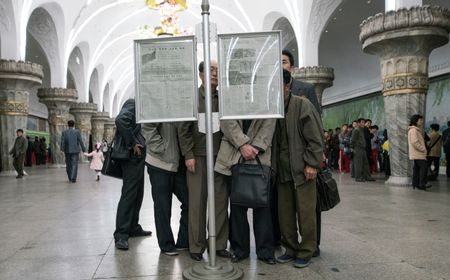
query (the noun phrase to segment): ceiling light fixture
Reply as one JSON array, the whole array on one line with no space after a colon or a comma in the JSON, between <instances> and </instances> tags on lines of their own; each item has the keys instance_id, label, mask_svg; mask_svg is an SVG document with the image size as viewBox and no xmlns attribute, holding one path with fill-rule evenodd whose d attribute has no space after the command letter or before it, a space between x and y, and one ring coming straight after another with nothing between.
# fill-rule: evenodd
<instances>
[{"instance_id":1,"label":"ceiling light fixture","mask_svg":"<svg viewBox=\"0 0 450 280\"><path fill-rule=\"evenodd\" d=\"M187 0L145 0L146 5L151 9L159 10L161 15L160 20L160 26L153 27L146 25L142 28L145 34L151 37L165 35L175 36L186 35L192 34L192 30L184 28L179 27L179 18L176 13L183 11L187 9Z\"/></svg>"}]
</instances>

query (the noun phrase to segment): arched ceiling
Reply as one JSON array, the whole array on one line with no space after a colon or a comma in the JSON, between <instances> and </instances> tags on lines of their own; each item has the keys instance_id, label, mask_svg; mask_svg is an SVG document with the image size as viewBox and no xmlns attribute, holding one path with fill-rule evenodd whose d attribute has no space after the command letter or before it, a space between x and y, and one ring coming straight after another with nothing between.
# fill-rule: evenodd
<instances>
[{"instance_id":1,"label":"arched ceiling","mask_svg":"<svg viewBox=\"0 0 450 280\"><path fill-rule=\"evenodd\" d=\"M50 28L30 15L37 9L42 14L46 15L44 19L49 22L47 14L51 17L52 38L47 42L35 35L39 30L32 27L30 31L46 53L52 76L50 87L67 87L67 72L71 55L77 47L81 53L84 64L84 88L78 88L80 102L88 102L92 73L97 69L95 88L98 96L92 97L98 104L99 110L114 111L118 101L123 101L129 96L133 94L134 78L133 40L142 38L141 26L158 26L160 18L159 11L147 9L144 0L79 0L75 1L63 0L1 0L0 5L0 30L2 47L7 41L11 48L1 48L2 58L19 60L25 58L25 49L27 24L31 21L37 27ZM266 31L274 27L280 18L284 18L292 27L291 34L295 35L298 46L298 65L319 65L319 58L336 46L325 43L320 46L331 46L318 54L319 38L324 30L333 23L332 18L339 5L346 5L353 15L361 12L353 7L369 1L349 0L282 0L278 1L260 0L210 0L211 22L217 23L217 33L232 33ZM188 0L188 9L179 14L180 27L187 27L195 31L195 26L201 23L201 0ZM323 65L331 66L326 55L321 61ZM423 0L427 2L450 2L447 0ZM355 21L353 29L359 29L359 22ZM17 38L11 38L10 34L15 30ZM47 45L52 45L51 50L47 50ZM371 1L374 2L385 2L382 0Z\"/></svg>"}]
</instances>

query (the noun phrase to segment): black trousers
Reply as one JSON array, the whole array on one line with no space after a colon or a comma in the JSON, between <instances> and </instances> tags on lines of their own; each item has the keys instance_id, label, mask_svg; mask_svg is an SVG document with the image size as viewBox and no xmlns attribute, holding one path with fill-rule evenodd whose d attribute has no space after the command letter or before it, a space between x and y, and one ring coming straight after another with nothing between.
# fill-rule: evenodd
<instances>
[{"instance_id":1,"label":"black trousers","mask_svg":"<svg viewBox=\"0 0 450 280\"><path fill-rule=\"evenodd\" d=\"M144 176L145 158L146 152L144 147L141 151L141 156L136 156L132 154L129 160L120 162L123 174L123 183L121 196L118 205L116 219L116 228L114 235L115 240L122 239L127 240L130 233L142 230L142 228L139 224L139 214L142 203L144 192Z\"/></svg>"},{"instance_id":2,"label":"black trousers","mask_svg":"<svg viewBox=\"0 0 450 280\"><path fill-rule=\"evenodd\" d=\"M414 160L413 172L412 185L415 187L422 187L426 185L427 181L427 171L428 169L426 160Z\"/></svg>"},{"instance_id":3,"label":"black trousers","mask_svg":"<svg viewBox=\"0 0 450 280\"><path fill-rule=\"evenodd\" d=\"M147 166L147 170L149 175L152 188L152 196L154 203L154 211L156 231L159 246L162 251L171 251L176 249L176 247L184 248L188 248L188 192L186 180L186 169L183 160L179 167L178 172L170 172L148 165ZM181 217L176 245L175 243L171 226L171 220L172 198L174 194L181 203Z\"/></svg>"},{"instance_id":4,"label":"black trousers","mask_svg":"<svg viewBox=\"0 0 450 280\"><path fill-rule=\"evenodd\" d=\"M274 242L272 225L271 210L270 206L263 208L253 208L253 228L256 246L256 253L259 259L273 258L274 254ZM231 205L230 221L231 225L231 238L230 242L236 256L243 258L248 257L250 253L250 231L247 216L248 208L234 205Z\"/></svg>"},{"instance_id":5,"label":"black trousers","mask_svg":"<svg viewBox=\"0 0 450 280\"><path fill-rule=\"evenodd\" d=\"M446 153L446 172L447 178L450 178L450 152L448 153Z\"/></svg>"},{"instance_id":6,"label":"black trousers","mask_svg":"<svg viewBox=\"0 0 450 280\"><path fill-rule=\"evenodd\" d=\"M432 171L430 175L429 179L432 180L436 180L439 175L440 161L440 157L433 157L429 156L428 158L427 156L427 162L428 170L430 170ZM433 170L432 166L433 164L434 168Z\"/></svg>"},{"instance_id":7,"label":"black trousers","mask_svg":"<svg viewBox=\"0 0 450 280\"><path fill-rule=\"evenodd\" d=\"M79 153L65 153L66 170L68 177L69 181L76 181L77 177L78 162L79 158ZM35 160L38 161L38 159Z\"/></svg>"}]
</instances>

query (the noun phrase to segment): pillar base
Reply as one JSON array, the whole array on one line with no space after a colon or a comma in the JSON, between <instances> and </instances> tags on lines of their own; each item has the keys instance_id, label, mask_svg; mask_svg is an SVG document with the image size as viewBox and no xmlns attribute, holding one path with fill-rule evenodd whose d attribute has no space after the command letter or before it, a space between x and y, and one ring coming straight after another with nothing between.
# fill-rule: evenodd
<instances>
[{"instance_id":1,"label":"pillar base","mask_svg":"<svg viewBox=\"0 0 450 280\"><path fill-rule=\"evenodd\" d=\"M407 187L411 186L411 184L412 182L410 177L391 176L390 176L388 180L386 180L385 184L387 185L398 186L402 186Z\"/></svg>"},{"instance_id":2,"label":"pillar base","mask_svg":"<svg viewBox=\"0 0 450 280\"><path fill-rule=\"evenodd\" d=\"M243 273L241 269L235 267L229 263L223 263L219 264L215 267L211 267L207 262L203 264L199 264L189 268L183 271L183 279L193 279L210 280L208 279L215 280L213 279L222 280L229 280L242 279Z\"/></svg>"}]
</instances>

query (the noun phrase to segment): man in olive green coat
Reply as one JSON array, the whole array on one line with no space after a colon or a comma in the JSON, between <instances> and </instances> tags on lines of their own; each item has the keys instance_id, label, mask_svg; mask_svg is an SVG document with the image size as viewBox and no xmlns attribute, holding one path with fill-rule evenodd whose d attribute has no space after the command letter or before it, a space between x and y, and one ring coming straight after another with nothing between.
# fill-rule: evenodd
<instances>
[{"instance_id":1,"label":"man in olive green coat","mask_svg":"<svg viewBox=\"0 0 450 280\"><path fill-rule=\"evenodd\" d=\"M357 182L374 181L370 174L369 164L368 162L366 150L366 140L364 135L365 119L361 118L357 120L357 128L353 131L351 139L351 146L353 150L353 158L355 174L355 181Z\"/></svg>"},{"instance_id":2,"label":"man in olive green coat","mask_svg":"<svg viewBox=\"0 0 450 280\"><path fill-rule=\"evenodd\" d=\"M16 178L22 178L24 175L23 167L25 155L26 152L28 147L28 143L27 139L23 136L23 130L21 129L17 129L16 133L17 137L15 140L13 148L12 148L9 153L13 158L13 165L18 174Z\"/></svg>"},{"instance_id":3,"label":"man in olive green coat","mask_svg":"<svg viewBox=\"0 0 450 280\"><path fill-rule=\"evenodd\" d=\"M277 262L286 263L294 260L294 266L300 268L308 266L312 256L317 247L316 224L316 176L322 160L323 148L322 126L320 116L310 101L303 97L293 96L290 91L291 74L284 69L283 74L285 105L285 118L277 120L276 130L274 134L272 156L272 166L276 170L277 178L278 202L278 212L282 241L287 253L277 258ZM298 233L301 237L301 243L298 242Z\"/></svg>"},{"instance_id":4,"label":"man in olive green coat","mask_svg":"<svg viewBox=\"0 0 450 280\"><path fill-rule=\"evenodd\" d=\"M188 217L189 249L191 258L197 261L202 260L202 254L207 246L206 235L207 184L206 141L206 134L199 131L200 130L204 131L205 127L199 127L200 122L185 122L178 126L178 134L180 146L182 154L185 158L185 163L187 168L188 202ZM216 232L216 241L217 255L221 257L231 257L231 254L226 250L227 246L229 228L228 227L228 204L229 188L226 177L216 172L214 174L215 198ZM218 95L217 88L218 84L217 75L217 62L211 61L211 74L212 108L212 112L218 112ZM199 65L199 74L202 84L199 90L199 96L198 111L201 115L205 113L205 89L204 84L205 80L204 71L204 62ZM213 155L217 156L222 135L220 131L213 133Z\"/></svg>"}]
</instances>

